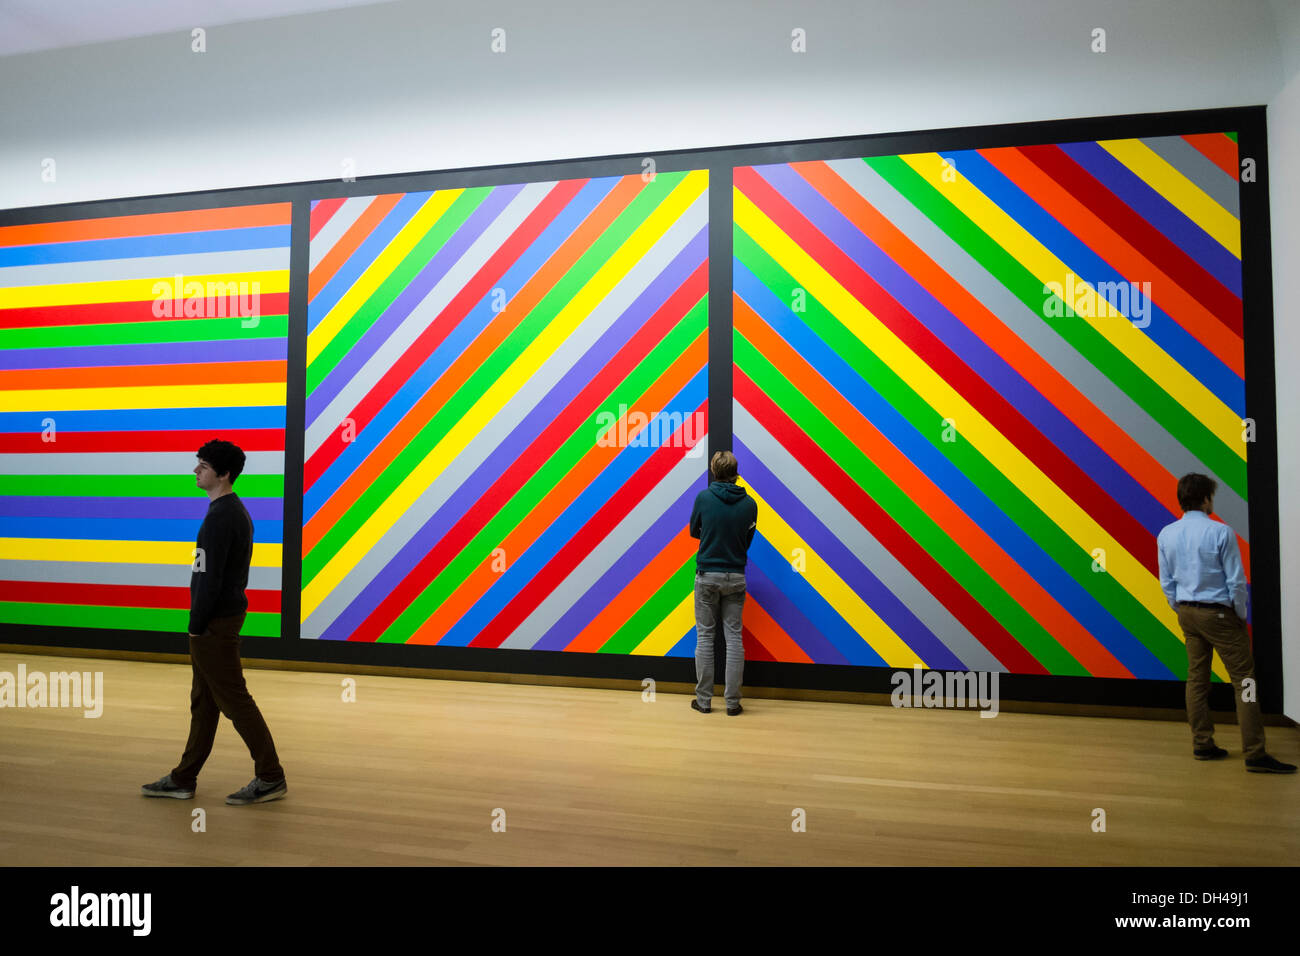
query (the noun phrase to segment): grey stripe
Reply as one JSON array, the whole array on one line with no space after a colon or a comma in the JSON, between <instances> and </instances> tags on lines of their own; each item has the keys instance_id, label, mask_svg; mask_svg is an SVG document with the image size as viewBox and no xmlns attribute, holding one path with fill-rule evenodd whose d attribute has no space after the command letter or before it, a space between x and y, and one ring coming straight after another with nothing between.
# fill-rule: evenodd
<instances>
[{"instance_id":1,"label":"grey stripe","mask_svg":"<svg viewBox=\"0 0 1300 956\"><path fill-rule=\"evenodd\" d=\"M159 475L192 473L197 463L196 454L187 452L137 453L133 452L107 453L90 453L0 454L0 475L72 475L97 474ZM284 453L280 451L246 452L244 475L284 475Z\"/></svg>"},{"instance_id":2,"label":"grey stripe","mask_svg":"<svg viewBox=\"0 0 1300 956\"><path fill-rule=\"evenodd\" d=\"M232 281L239 281L239 273L288 270L289 266L289 248L268 248L225 251L176 255L41 264L0 268L0 287L12 287L142 279L154 279L168 284L168 297L174 298L178 295L171 289L178 274L184 282L194 281L195 276L217 275L229 276Z\"/></svg>"},{"instance_id":3,"label":"grey stripe","mask_svg":"<svg viewBox=\"0 0 1300 956\"><path fill-rule=\"evenodd\" d=\"M0 580L94 584L188 587L190 582L191 565L124 564L99 562L0 560ZM281 590L281 568L251 566L249 572L248 588L256 590Z\"/></svg>"},{"instance_id":4,"label":"grey stripe","mask_svg":"<svg viewBox=\"0 0 1300 956\"><path fill-rule=\"evenodd\" d=\"M1239 184L1235 178L1227 174L1202 153L1180 136L1144 138L1142 142L1191 181L1217 203L1235 217L1240 218L1239 193Z\"/></svg>"},{"instance_id":5,"label":"grey stripe","mask_svg":"<svg viewBox=\"0 0 1300 956\"><path fill-rule=\"evenodd\" d=\"M331 250L377 197L349 197L311 241L310 270L314 270L320 262Z\"/></svg>"},{"instance_id":6,"label":"grey stripe","mask_svg":"<svg viewBox=\"0 0 1300 956\"><path fill-rule=\"evenodd\" d=\"M764 464L821 522L851 552L945 645L960 659L967 670L1006 671L1005 667L850 513L738 402L733 401L734 431Z\"/></svg>"},{"instance_id":7,"label":"grey stripe","mask_svg":"<svg viewBox=\"0 0 1300 956\"><path fill-rule=\"evenodd\" d=\"M532 648L560 618L569 611L573 604L637 543L638 539L694 484L699 482L707 464L703 455L688 459L683 448L683 456L662 479L632 510L519 625L500 646L504 648ZM655 555L643 555L643 559L648 562Z\"/></svg>"},{"instance_id":8,"label":"grey stripe","mask_svg":"<svg viewBox=\"0 0 1300 956\"><path fill-rule=\"evenodd\" d=\"M1074 386L1103 414L1134 437L1135 441L1176 479L1189 472L1213 474L1211 470L1049 326L1042 317L1028 308L977 262L861 160L835 160L828 164L923 251ZM1248 541L1248 507L1240 496L1221 481L1215 505L1221 516Z\"/></svg>"},{"instance_id":9,"label":"grey stripe","mask_svg":"<svg viewBox=\"0 0 1300 956\"><path fill-rule=\"evenodd\" d=\"M452 266L391 335L347 383L315 420L307 423L305 442L306 455L310 457L381 379L395 365L449 303L453 300L545 198L554 184L534 183L524 188Z\"/></svg>"},{"instance_id":10,"label":"grey stripe","mask_svg":"<svg viewBox=\"0 0 1300 956\"><path fill-rule=\"evenodd\" d=\"M557 350L454 459L402 517L303 622L303 638L317 638L449 498L491 454L593 344L697 234L707 221L707 192L701 196L591 312Z\"/></svg>"}]
</instances>

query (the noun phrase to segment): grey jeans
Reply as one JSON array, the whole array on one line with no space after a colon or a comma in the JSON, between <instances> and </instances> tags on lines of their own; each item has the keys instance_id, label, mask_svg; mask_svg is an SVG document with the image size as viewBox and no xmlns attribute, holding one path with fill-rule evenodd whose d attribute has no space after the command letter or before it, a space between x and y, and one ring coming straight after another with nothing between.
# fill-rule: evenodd
<instances>
[{"instance_id":1,"label":"grey jeans","mask_svg":"<svg viewBox=\"0 0 1300 956\"><path fill-rule=\"evenodd\" d=\"M726 644L725 698L728 709L740 705L744 658L742 634L742 615L746 591L745 575L741 572L697 571L695 582L695 611L697 626L696 668L697 672L696 697L701 709L710 706L714 690L714 641L717 627L720 620Z\"/></svg>"}]
</instances>

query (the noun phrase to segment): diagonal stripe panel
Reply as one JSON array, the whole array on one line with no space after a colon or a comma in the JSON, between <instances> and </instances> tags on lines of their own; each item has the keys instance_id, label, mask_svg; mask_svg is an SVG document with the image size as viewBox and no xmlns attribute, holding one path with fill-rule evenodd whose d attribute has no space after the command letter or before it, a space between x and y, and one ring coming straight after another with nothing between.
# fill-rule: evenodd
<instances>
[{"instance_id":1,"label":"diagonal stripe panel","mask_svg":"<svg viewBox=\"0 0 1300 956\"><path fill-rule=\"evenodd\" d=\"M749 571L754 646L771 659L1148 679L1186 679L1186 657L1179 628L1159 589L1154 535L1180 513L1173 493L1178 476L1193 469L1216 477L1248 563L1240 256L1235 140L1223 135L1048 145L745 167L734 170L733 348L735 444L750 491L763 504Z\"/></svg>"},{"instance_id":2,"label":"diagonal stripe panel","mask_svg":"<svg viewBox=\"0 0 1300 956\"><path fill-rule=\"evenodd\" d=\"M313 639L656 655L693 654L693 543L685 532L704 462L707 431L707 172L557 181L320 201L312 206L305 409L302 635Z\"/></svg>"}]
</instances>

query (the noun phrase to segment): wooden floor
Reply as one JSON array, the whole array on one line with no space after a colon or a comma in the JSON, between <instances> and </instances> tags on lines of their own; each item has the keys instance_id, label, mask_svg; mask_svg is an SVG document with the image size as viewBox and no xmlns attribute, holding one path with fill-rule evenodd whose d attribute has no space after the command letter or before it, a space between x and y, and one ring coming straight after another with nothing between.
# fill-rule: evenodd
<instances>
[{"instance_id":1,"label":"wooden floor","mask_svg":"<svg viewBox=\"0 0 1300 956\"><path fill-rule=\"evenodd\" d=\"M359 676L356 703L343 703L341 675L247 669L248 685L272 728L290 791L282 802L229 808L223 798L252 779L252 760L225 718L194 800L145 799L138 788L172 769L187 737L190 668L172 664L0 654L0 672L103 671L103 716L92 720L73 709L0 709L0 859L9 865L1165 865L1293 865L1300 856L1299 777L1245 773L1236 726L1220 726L1217 741L1231 752L1227 761L1194 762L1185 723L1007 713L983 720L976 713L752 698L741 716L695 713L686 695L661 693L649 704L639 692ZM1269 752L1298 763L1300 735L1294 727L1268 727ZM191 832L191 811L206 811L206 833ZM1106 810L1106 833L1092 832L1094 808ZM796 807L806 813L806 833L791 830ZM492 832L493 813L504 810L506 832Z\"/></svg>"}]
</instances>

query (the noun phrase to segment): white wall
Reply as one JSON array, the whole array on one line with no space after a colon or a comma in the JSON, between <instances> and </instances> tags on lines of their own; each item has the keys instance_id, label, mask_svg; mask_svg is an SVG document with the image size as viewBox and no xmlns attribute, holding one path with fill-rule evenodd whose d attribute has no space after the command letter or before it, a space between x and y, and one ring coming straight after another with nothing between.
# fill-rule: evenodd
<instances>
[{"instance_id":1,"label":"white wall","mask_svg":"<svg viewBox=\"0 0 1300 956\"><path fill-rule=\"evenodd\" d=\"M1296 264L1300 262L1300 191L1297 187L1295 171L1300 168L1300 4L1290 0L1273 0L1281 45L1280 68L1284 85L1268 102L1271 237L1273 258L1274 329L1277 375L1276 394L1280 422L1286 422L1300 405L1300 377L1293 372L1300 359L1300 327L1295 318L1300 304L1300 293L1286 280L1296 274ZM1300 509L1288 481L1300 474L1300 443L1296 439L1294 426L1279 425L1278 469L1280 508L1281 612L1283 636L1284 714L1300 722L1300 597L1295 586L1300 580Z\"/></svg>"},{"instance_id":2,"label":"white wall","mask_svg":"<svg viewBox=\"0 0 1300 956\"><path fill-rule=\"evenodd\" d=\"M1289 275L1300 258L1300 197L1288 169L1300 168L1300 27L1295 0L1002 0L769 2L765 0L602 0L474 2L396 2L208 29L206 53L192 53L189 32L0 58L0 208L338 177L348 157L360 175L906 130L1129 113L1269 104L1275 275ZM1280 449L1282 581L1300 581L1300 521L1286 485L1300 453L1293 438L1284 435ZM1300 599L1283 587L1287 714L1300 719ZM1277 322L1277 366L1290 369L1300 358L1300 335L1294 323ZM1296 408L1300 376L1278 375L1279 409ZM1298 297L1278 283L1277 314L1287 318ZM791 53L791 30L806 30L807 53ZM1094 27L1107 30L1105 54L1089 50ZM506 52L491 53L491 30L505 29ZM57 181L42 182L41 162L55 159Z\"/></svg>"}]
</instances>

